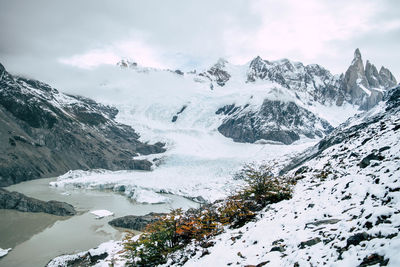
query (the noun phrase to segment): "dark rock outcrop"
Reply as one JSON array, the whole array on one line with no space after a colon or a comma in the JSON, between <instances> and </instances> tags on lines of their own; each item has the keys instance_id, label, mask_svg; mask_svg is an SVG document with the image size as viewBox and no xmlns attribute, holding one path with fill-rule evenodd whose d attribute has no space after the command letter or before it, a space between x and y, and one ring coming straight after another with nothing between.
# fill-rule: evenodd
<instances>
[{"instance_id":1,"label":"dark rock outcrop","mask_svg":"<svg viewBox=\"0 0 400 267\"><path fill-rule=\"evenodd\" d=\"M102 105L90 99L77 96L66 95L46 84L35 80L14 76L6 72L4 68L0 63L0 186L5 186L28 180L59 175L71 170L78 169L85 170L99 168L112 170L131 169L150 170L152 164L148 161L132 159L140 153L145 155L164 152L163 144L159 143L153 145L140 142L138 134L129 126L117 123L114 119L118 112L116 108Z\"/></svg>"},{"instance_id":2,"label":"dark rock outcrop","mask_svg":"<svg viewBox=\"0 0 400 267\"><path fill-rule=\"evenodd\" d=\"M157 213L150 213L143 216L138 216L130 215L113 219L113 220L109 221L109 224L115 227L120 227L138 231L143 231L146 227L149 224L158 220L158 217L163 215L165 214Z\"/></svg>"},{"instance_id":3,"label":"dark rock outcrop","mask_svg":"<svg viewBox=\"0 0 400 267\"><path fill-rule=\"evenodd\" d=\"M280 142L286 144L290 144L299 139L301 134L313 139L315 136L322 137L334 129L327 121L319 118L309 111L300 107L293 102L286 103L281 101L264 100L264 101L259 111L255 111L247 110L246 107L237 107L231 105L220 108L216 113L227 115L222 124L218 127L218 131L225 136L231 138L237 142L244 142L253 143L259 140L268 140Z\"/></svg>"},{"instance_id":4,"label":"dark rock outcrop","mask_svg":"<svg viewBox=\"0 0 400 267\"><path fill-rule=\"evenodd\" d=\"M347 240L347 244L346 247L348 247L352 245L356 246L360 244L361 242L369 239L371 237L365 232L361 232L363 233L358 233L349 237Z\"/></svg>"},{"instance_id":5,"label":"dark rock outcrop","mask_svg":"<svg viewBox=\"0 0 400 267\"><path fill-rule=\"evenodd\" d=\"M10 192L4 189L0 188L0 209L12 209L24 212L42 212L60 216L71 216L76 214L76 212L72 205L64 202L54 201L47 201L47 202L25 196L26 195L16 192Z\"/></svg>"},{"instance_id":6,"label":"dark rock outcrop","mask_svg":"<svg viewBox=\"0 0 400 267\"><path fill-rule=\"evenodd\" d=\"M360 168L365 168L370 165L372 159L373 160L380 161L384 159L385 158L381 155L373 153L372 153L367 156L363 158L359 164Z\"/></svg>"},{"instance_id":7,"label":"dark rock outcrop","mask_svg":"<svg viewBox=\"0 0 400 267\"><path fill-rule=\"evenodd\" d=\"M389 262L389 259L385 259L385 257L375 253L365 257L359 266L360 267L371 266L375 265L375 266L379 264L379 266L387 266Z\"/></svg>"},{"instance_id":8,"label":"dark rock outcrop","mask_svg":"<svg viewBox=\"0 0 400 267\"><path fill-rule=\"evenodd\" d=\"M302 249L306 247L312 246L317 244L321 242L321 239L318 237L312 239L305 241L304 241L299 244L299 248Z\"/></svg>"}]
</instances>

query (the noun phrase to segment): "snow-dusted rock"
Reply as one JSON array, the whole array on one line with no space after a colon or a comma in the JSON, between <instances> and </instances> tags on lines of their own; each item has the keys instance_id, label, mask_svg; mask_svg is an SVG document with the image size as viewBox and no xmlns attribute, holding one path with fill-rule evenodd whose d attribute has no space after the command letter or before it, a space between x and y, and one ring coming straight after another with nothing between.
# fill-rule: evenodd
<instances>
[{"instance_id":1,"label":"snow-dusted rock","mask_svg":"<svg viewBox=\"0 0 400 267\"><path fill-rule=\"evenodd\" d=\"M116 267L120 267L125 266L125 261L118 252L122 251L123 247L120 241L110 241L100 244L97 248L91 249L87 251L69 255L64 255L54 258L45 266L50 267L56 267L79 266L88 266L107 267L111 265Z\"/></svg>"}]
</instances>

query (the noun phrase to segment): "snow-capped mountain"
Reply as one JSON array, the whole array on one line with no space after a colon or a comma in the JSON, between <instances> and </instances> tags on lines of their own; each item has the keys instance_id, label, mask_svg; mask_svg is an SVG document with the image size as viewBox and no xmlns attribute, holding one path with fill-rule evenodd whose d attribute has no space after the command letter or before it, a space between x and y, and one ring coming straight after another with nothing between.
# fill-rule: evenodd
<instances>
[{"instance_id":1,"label":"snow-capped mountain","mask_svg":"<svg viewBox=\"0 0 400 267\"><path fill-rule=\"evenodd\" d=\"M301 62L293 62L286 59L271 62L266 60L263 60L259 57L257 57L251 61L247 75L247 82L254 82L258 80L268 80L277 83L286 88L299 93L307 93L307 101L316 101L323 104L334 103L340 104L341 89L341 80L340 76L334 76L327 70L321 66L316 64L304 66Z\"/></svg>"},{"instance_id":2,"label":"snow-capped mountain","mask_svg":"<svg viewBox=\"0 0 400 267\"><path fill-rule=\"evenodd\" d=\"M245 66L232 66L225 60L221 59L208 70L198 75L207 78L211 83L210 88L236 86L241 86L245 90L253 84L261 84L269 82L274 85L278 96L273 100L267 99L256 109L245 109L249 105L237 106L233 103L220 108L216 113L227 116L218 128L220 133L238 142L255 142L259 140L271 140L289 144L305 136L311 138L315 136L321 137L332 130L332 126L325 120L314 113L312 107L317 105L341 107L348 104L353 105L362 110L367 110L375 106L382 98L385 90L396 85L396 80L389 70L383 67L378 74L375 66L368 61L364 72L364 67L360 51L356 49L353 60L345 75L333 75L327 70L318 64L306 65L285 59L274 61L268 61L257 57ZM291 94L291 99L286 97Z\"/></svg>"},{"instance_id":3,"label":"snow-capped mountain","mask_svg":"<svg viewBox=\"0 0 400 267\"><path fill-rule=\"evenodd\" d=\"M114 119L118 112L115 108L102 105L88 98L63 94L50 86L39 81L11 75L0 65L0 135L1 139L0 154L0 186L5 186L23 181L62 174L71 169L83 169L104 168L113 170L124 169L144 169L149 170L152 163L145 160L133 160L132 157L137 155L164 152L161 144L151 145L138 142L139 135L129 126L117 123Z\"/></svg>"},{"instance_id":4,"label":"snow-capped mountain","mask_svg":"<svg viewBox=\"0 0 400 267\"><path fill-rule=\"evenodd\" d=\"M335 103L340 107L344 101L357 105L362 109L368 110L382 100L382 91L388 88L395 86L397 82L394 76L389 70L382 66L378 73L376 67L367 60L365 67L359 49L355 49L354 58L344 75L333 75L326 69L318 64L304 65L299 62L295 62L285 59L274 61L264 60L259 56L253 59L246 67L246 82L255 82L258 80L269 81L273 82L298 93L307 92L307 97L302 101L316 101L323 104L328 103ZM205 72L198 74L208 78L215 83L220 86L224 86L232 77L227 66L229 63L221 58L215 65ZM304 99L304 96L298 96Z\"/></svg>"}]
</instances>

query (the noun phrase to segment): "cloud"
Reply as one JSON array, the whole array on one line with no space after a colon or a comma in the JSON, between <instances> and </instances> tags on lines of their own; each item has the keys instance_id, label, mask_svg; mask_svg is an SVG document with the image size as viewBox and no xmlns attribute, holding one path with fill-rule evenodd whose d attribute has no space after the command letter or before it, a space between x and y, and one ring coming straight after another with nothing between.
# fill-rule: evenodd
<instances>
[{"instance_id":1,"label":"cloud","mask_svg":"<svg viewBox=\"0 0 400 267\"><path fill-rule=\"evenodd\" d=\"M50 0L22 0L0 1L0 60L12 72L28 74L42 80L52 82L62 78L77 69L85 69L90 70L99 66L113 64L123 57L130 58L145 66L164 68L202 69L214 63L218 58L223 57L234 63L244 63L259 55L268 60L286 58L307 63L318 63L337 73L344 72L351 61L355 47L360 47L364 57L389 67L399 78L400 70L400 56L397 52L397 47L400 40L400 2L393 0L348 1L308 0L299 1L291 0L259 0L215 1L209 0L197 1L193 0L137 1L123 0L116 2L104 0L72 0L68 1Z\"/></svg>"},{"instance_id":2,"label":"cloud","mask_svg":"<svg viewBox=\"0 0 400 267\"><path fill-rule=\"evenodd\" d=\"M162 54L159 49L154 48L147 44L141 41L131 40L125 41L118 41L99 49L95 49L87 51L81 54L77 54L69 57L62 57L58 59L61 63L85 69L91 69L103 65L114 65L124 57L139 63L144 66L158 68L165 68L165 65L162 64L161 55Z\"/></svg>"},{"instance_id":3,"label":"cloud","mask_svg":"<svg viewBox=\"0 0 400 267\"><path fill-rule=\"evenodd\" d=\"M252 1L252 8L257 15L263 18L260 27L254 31L244 31L241 29L232 29L226 32L225 37L227 43L232 44L228 46L228 54L232 55L233 60L239 62L249 56L256 51L266 58L275 59L286 57L292 57L308 61L316 59L325 54L333 53L335 49L329 45L333 41L346 40L356 35L359 35L372 29L371 22L376 10L376 4L361 1L353 1L346 4L342 0L339 6L337 2L313 0L299 2L299 1L284 0L282 1ZM242 47L246 47L245 51Z\"/></svg>"}]
</instances>

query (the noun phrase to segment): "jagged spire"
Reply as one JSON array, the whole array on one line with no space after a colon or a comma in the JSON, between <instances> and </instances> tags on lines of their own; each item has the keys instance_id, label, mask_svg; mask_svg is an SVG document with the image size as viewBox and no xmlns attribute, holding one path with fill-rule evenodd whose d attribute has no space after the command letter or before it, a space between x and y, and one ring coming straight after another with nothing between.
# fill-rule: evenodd
<instances>
[{"instance_id":1,"label":"jagged spire","mask_svg":"<svg viewBox=\"0 0 400 267\"><path fill-rule=\"evenodd\" d=\"M0 81L3 77L3 73L4 75L5 70L4 66L0 63Z\"/></svg>"},{"instance_id":2,"label":"jagged spire","mask_svg":"<svg viewBox=\"0 0 400 267\"><path fill-rule=\"evenodd\" d=\"M361 53L359 49L360 48L357 48L354 53L354 59L362 59Z\"/></svg>"}]
</instances>

